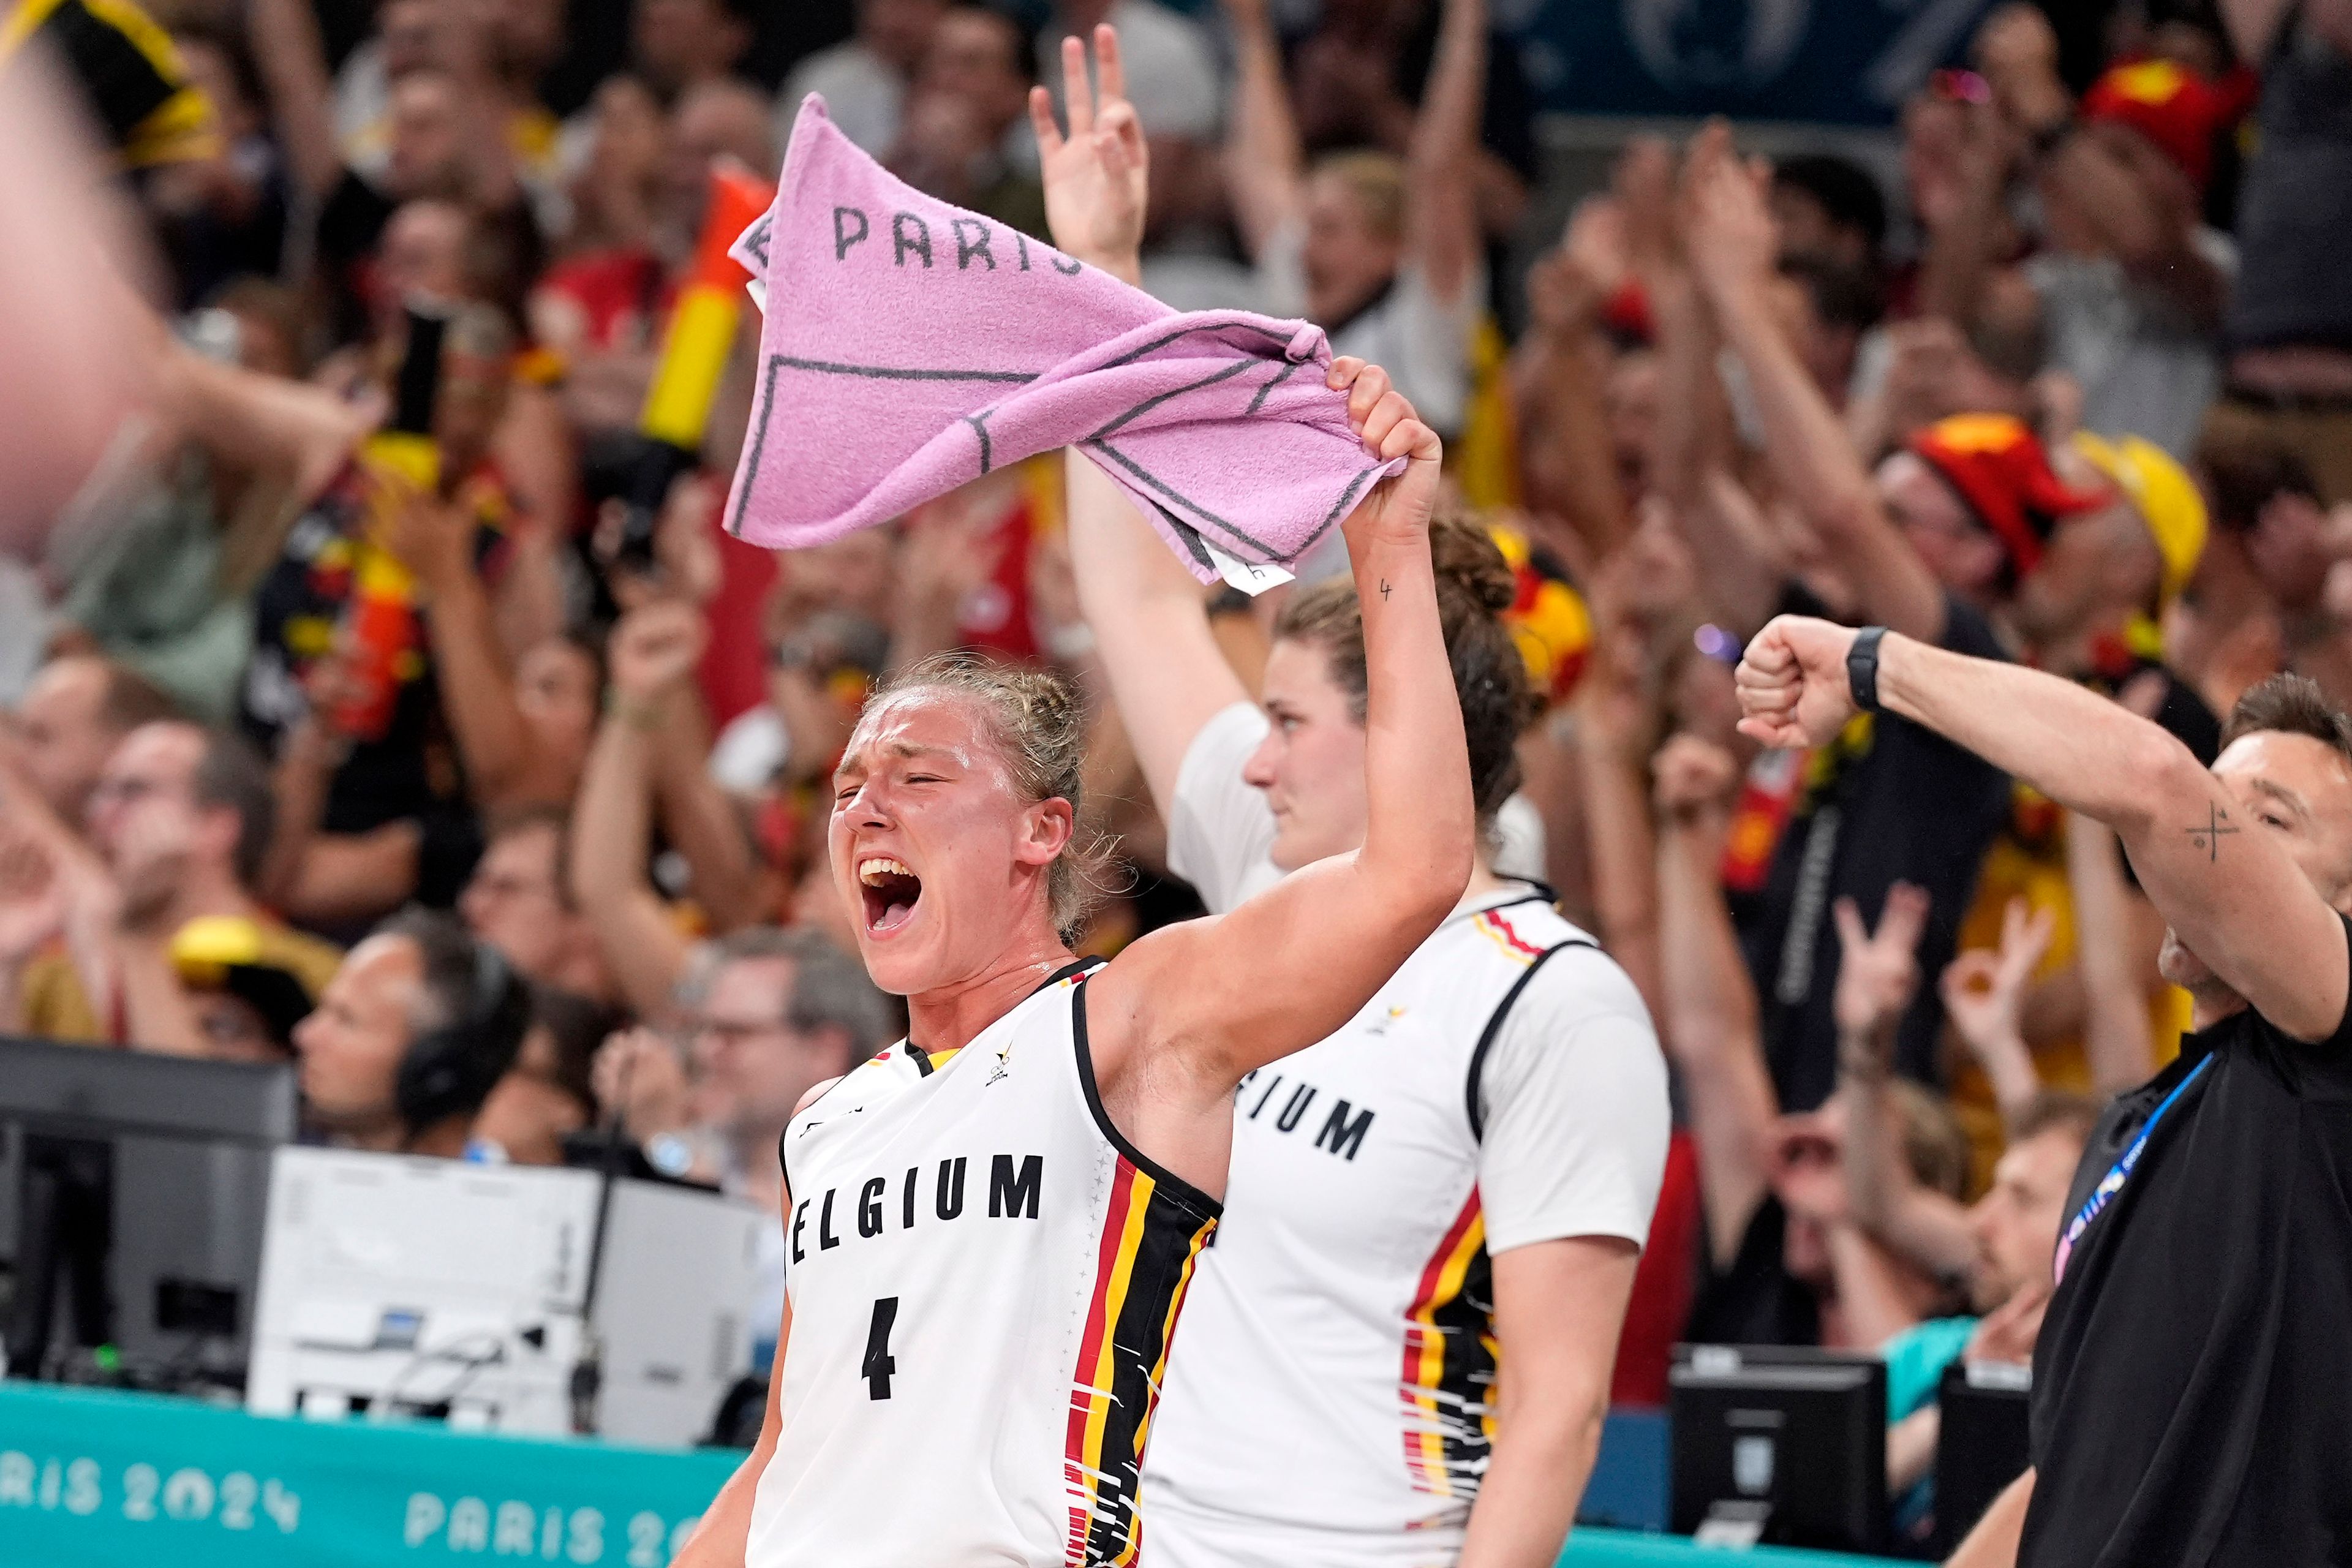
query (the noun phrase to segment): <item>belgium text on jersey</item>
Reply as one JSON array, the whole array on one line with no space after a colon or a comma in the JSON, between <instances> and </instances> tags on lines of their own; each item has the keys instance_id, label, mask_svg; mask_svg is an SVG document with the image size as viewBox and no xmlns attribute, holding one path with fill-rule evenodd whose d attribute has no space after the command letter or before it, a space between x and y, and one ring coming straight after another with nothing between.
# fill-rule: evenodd
<instances>
[{"instance_id":1,"label":"belgium text on jersey","mask_svg":"<svg viewBox=\"0 0 2352 1568\"><path fill-rule=\"evenodd\" d=\"M911 1230L923 1224L954 1221L966 1215L967 1157L959 1156L906 1169L902 1176L875 1176L865 1182L851 1204L839 1205L845 1212L835 1215L841 1189L831 1188L795 1204L791 1230L792 1262L805 1261L803 1232L814 1230L814 1250L830 1250L849 1237L872 1238L890 1228ZM1044 1182L1044 1155L993 1154L988 1174L987 1217L999 1219L1037 1219Z\"/></svg>"}]
</instances>

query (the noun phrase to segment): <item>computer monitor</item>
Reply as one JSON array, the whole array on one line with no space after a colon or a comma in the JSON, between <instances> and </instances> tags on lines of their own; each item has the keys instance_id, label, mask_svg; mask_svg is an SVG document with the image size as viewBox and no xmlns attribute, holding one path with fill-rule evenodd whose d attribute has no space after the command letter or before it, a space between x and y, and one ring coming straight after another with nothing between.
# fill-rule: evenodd
<instances>
[{"instance_id":1,"label":"computer monitor","mask_svg":"<svg viewBox=\"0 0 2352 1568\"><path fill-rule=\"evenodd\" d=\"M338 1150L292 1148L278 1152L271 1192L247 1407L258 1414L436 1420L475 1429L552 1436L574 1429L573 1373L592 1322L603 1368L595 1428L611 1440L657 1445L688 1445L708 1435L727 1392L749 1369L761 1236L780 1224L771 1213L717 1193L619 1179L604 1205L599 1175L577 1170L494 1165ZM592 1308L587 1279L600 1206L604 1209L604 1256Z\"/></svg>"},{"instance_id":2,"label":"computer monitor","mask_svg":"<svg viewBox=\"0 0 2352 1568\"><path fill-rule=\"evenodd\" d=\"M296 1136L299 1095L291 1066L220 1063L163 1054L0 1037L0 1255L10 1262L11 1291L4 1329L8 1372L16 1376L65 1375L79 1353L101 1349L129 1381L166 1386L241 1382L247 1361L272 1149Z\"/></svg>"},{"instance_id":3,"label":"computer monitor","mask_svg":"<svg viewBox=\"0 0 2352 1568\"><path fill-rule=\"evenodd\" d=\"M1983 1515L1996 1497L2026 1468L2030 1461L2029 1410L2032 1371L2025 1364L1955 1361L1946 1368L1938 1390L1940 1415L1936 1464L1935 1549L1938 1557L1948 1554Z\"/></svg>"},{"instance_id":4,"label":"computer monitor","mask_svg":"<svg viewBox=\"0 0 2352 1568\"><path fill-rule=\"evenodd\" d=\"M1888 1510L1885 1479L1886 1380L1885 1364L1874 1357L1787 1348L1678 1345L1669 1379L1672 1429L1673 1528L1727 1546L1764 1542L1852 1552L1877 1552L1886 1544Z\"/></svg>"}]
</instances>

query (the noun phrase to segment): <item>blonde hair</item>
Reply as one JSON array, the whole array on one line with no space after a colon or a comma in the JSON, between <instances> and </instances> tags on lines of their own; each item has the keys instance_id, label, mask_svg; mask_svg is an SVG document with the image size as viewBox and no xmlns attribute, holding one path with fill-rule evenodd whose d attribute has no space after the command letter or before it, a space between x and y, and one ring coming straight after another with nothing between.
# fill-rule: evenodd
<instances>
[{"instance_id":1,"label":"blonde hair","mask_svg":"<svg viewBox=\"0 0 2352 1568\"><path fill-rule=\"evenodd\" d=\"M1016 787L1030 804L1062 798L1069 804L1073 816L1072 836L1050 868L1048 882L1049 911L1060 940L1074 946L1082 934L1087 917L1108 887L1115 840L1083 823L1082 788L1087 713L1070 686L1057 675L1039 668L992 662L966 653L951 652L930 657L879 684L866 703L866 711L894 697L915 691L942 691L973 699L989 717L992 741Z\"/></svg>"},{"instance_id":2,"label":"blonde hair","mask_svg":"<svg viewBox=\"0 0 2352 1568\"><path fill-rule=\"evenodd\" d=\"M1386 241L1398 241L1403 237L1407 184L1403 161L1390 153L1367 149L1329 153L1317 160L1311 172L1317 175L1328 174L1345 184L1364 208L1368 225Z\"/></svg>"}]
</instances>

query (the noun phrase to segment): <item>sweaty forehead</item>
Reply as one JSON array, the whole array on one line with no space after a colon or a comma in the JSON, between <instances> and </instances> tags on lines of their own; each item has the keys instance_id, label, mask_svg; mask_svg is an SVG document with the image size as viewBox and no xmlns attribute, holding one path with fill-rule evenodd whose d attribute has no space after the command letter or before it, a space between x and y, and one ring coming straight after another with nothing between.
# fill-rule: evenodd
<instances>
[{"instance_id":1,"label":"sweaty forehead","mask_svg":"<svg viewBox=\"0 0 2352 1568\"><path fill-rule=\"evenodd\" d=\"M886 696L865 711L845 752L840 771L869 764L879 757L928 752L941 753L969 767L982 738L977 705L961 695L933 688L915 688Z\"/></svg>"}]
</instances>

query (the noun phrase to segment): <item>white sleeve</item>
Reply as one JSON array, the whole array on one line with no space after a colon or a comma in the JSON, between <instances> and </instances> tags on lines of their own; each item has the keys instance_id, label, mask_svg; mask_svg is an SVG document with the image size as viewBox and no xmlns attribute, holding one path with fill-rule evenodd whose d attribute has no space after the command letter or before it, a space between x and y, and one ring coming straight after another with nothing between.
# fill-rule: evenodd
<instances>
[{"instance_id":1,"label":"white sleeve","mask_svg":"<svg viewBox=\"0 0 2352 1568\"><path fill-rule=\"evenodd\" d=\"M1417 266L1407 265L1398 272L1392 303L1402 363L1384 367L1424 421L1445 435L1458 434L1465 419L1473 391L1472 342L1485 308L1486 284L1483 264L1478 264L1455 300L1442 300L1433 291Z\"/></svg>"},{"instance_id":2,"label":"white sleeve","mask_svg":"<svg viewBox=\"0 0 2352 1568\"><path fill-rule=\"evenodd\" d=\"M1269 856L1276 826L1261 792L1243 780L1243 765L1266 735L1269 721L1254 703L1232 704L1211 718L1195 736L1181 763L1168 826L1169 868L1193 886L1211 913L1224 913L1274 877Z\"/></svg>"},{"instance_id":3,"label":"white sleeve","mask_svg":"<svg viewBox=\"0 0 2352 1568\"><path fill-rule=\"evenodd\" d=\"M1621 1237L1643 1246L1661 1185L1670 1131L1666 1068L1651 1019L1633 984L1617 964L1597 950L1580 948L1552 956L1520 994L1482 1062L1478 1089L1484 1121L1478 1178L1490 1254L1549 1239L1593 1235Z\"/></svg>"}]
</instances>

